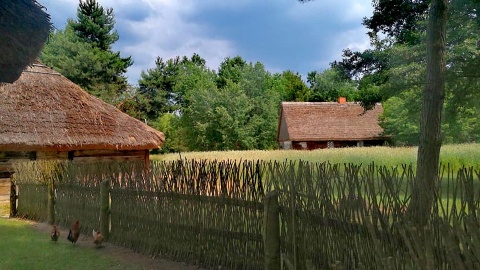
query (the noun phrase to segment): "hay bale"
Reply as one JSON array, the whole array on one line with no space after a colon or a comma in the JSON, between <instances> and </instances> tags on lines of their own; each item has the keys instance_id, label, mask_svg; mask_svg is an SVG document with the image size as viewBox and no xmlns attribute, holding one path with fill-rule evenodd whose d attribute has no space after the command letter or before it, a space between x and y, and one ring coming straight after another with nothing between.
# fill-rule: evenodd
<instances>
[{"instance_id":1,"label":"hay bale","mask_svg":"<svg viewBox=\"0 0 480 270\"><path fill-rule=\"evenodd\" d=\"M4 82L11 83L18 79L25 67L33 62L39 54L43 47L48 37L51 27L50 18L48 14L43 10L44 8L34 0L2 0L0 3L0 48L1 52L0 57L0 83Z\"/></svg>"}]
</instances>

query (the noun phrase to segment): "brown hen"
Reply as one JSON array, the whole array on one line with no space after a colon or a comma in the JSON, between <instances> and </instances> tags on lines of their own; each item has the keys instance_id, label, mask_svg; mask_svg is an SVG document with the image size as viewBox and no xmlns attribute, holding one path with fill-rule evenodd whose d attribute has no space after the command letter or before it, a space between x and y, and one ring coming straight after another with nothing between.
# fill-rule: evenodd
<instances>
[{"instance_id":1,"label":"brown hen","mask_svg":"<svg viewBox=\"0 0 480 270\"><path fill-rule=\"evenodd\" d=\"M74 244L76 243L79 237L80 233L80 224L78 219L73 225L71 229L69 229L69 233L67 237L68 240Z\"/></svg>"}]
</instances>

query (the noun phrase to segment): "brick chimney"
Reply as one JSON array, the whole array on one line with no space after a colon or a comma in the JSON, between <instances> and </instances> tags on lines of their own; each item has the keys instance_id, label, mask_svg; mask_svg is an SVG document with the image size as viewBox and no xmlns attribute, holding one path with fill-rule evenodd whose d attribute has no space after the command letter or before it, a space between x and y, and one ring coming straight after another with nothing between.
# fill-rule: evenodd
<instances>
[{"instance_id":1,"label":"brick chimney","mask_svg":"<svg viewBox=\"0 0 480 270\"><path fill-rule=\"evenodd\" d=\"M338 98L338 104L346 104L346 97L341 97L343 96L339 97Z\"/></svg>"}]
</instances>

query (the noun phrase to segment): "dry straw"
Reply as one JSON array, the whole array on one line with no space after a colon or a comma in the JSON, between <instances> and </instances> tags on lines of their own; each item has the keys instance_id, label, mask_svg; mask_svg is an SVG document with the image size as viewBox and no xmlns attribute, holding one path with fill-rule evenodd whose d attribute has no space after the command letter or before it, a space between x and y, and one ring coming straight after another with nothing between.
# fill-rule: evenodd
<instances>
[{"instance_id":1,"label":"dry straw","mask_svg":"<svg viewBox=\"0 0 480 270\"><path fill-rule=\"evenodd\" d=\"M49 15L45 12L43 7L34 0L2 0L0 3L0 47L2 51L0 55L0 83L5 82L12 83L18 78L25 67L33 62L39 54L49 34L51 27Z\"/></svg>"}]
</instances>

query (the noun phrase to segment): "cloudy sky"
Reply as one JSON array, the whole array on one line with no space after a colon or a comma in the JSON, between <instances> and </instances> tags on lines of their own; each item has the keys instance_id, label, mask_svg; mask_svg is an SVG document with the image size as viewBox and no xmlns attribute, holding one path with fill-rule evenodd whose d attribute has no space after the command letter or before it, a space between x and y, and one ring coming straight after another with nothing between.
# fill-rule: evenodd
<instances>
[{"instance_id":1,"label":"cloudy sky","mask_svg":"<svg viewBox=\"0 0 480 270\"><path fill-rule=\"evenodd\" d=\"M141 71L153 68L156 56L165 59L197 53L207 61L207 66L216 70L221 62L227 57L240 56L248 62L262 62L271 73L289 70L300 73L304 80L307 73L314 70L321 71L329 67L330 62L341 59L342 49L362 50L368 48L369 42L365 29L361 24L362 18L372 14L372 0L318 0L302 4L296 0L97 0L105 8L113 8L116 22L115 26L120 38L114 45L114 51L120 51L122 56L132 56L134 63L129 69L127 74L129 82L136 85ZM79 0L36 0L45 7L57 29L64 29L68 18L75 19Z\"/></svg>"}]
</instances>

